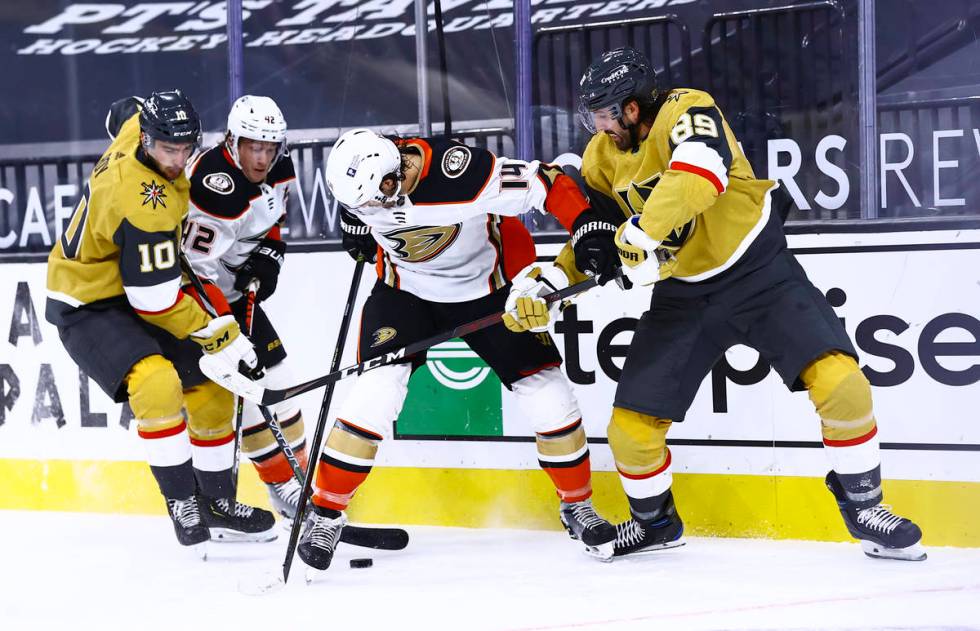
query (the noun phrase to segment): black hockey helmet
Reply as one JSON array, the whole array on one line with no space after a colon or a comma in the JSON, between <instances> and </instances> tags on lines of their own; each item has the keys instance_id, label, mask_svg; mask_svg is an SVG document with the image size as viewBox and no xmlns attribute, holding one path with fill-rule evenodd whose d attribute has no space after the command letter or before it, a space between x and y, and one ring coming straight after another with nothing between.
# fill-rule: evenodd
<instances>
[{"instance_id":1,"label":"black hockey helmet","mask_svg":"<svg viewBox=\"0 0 980 631\"><path fill-rule=\"evenodd\" d=\"M621 119L622 109L628 99L636 99L643 108L652 106L659 94L659 90L655 71L645 56L633 48L628 46L615 49L604 53L590 65L581 78L579 86L580 107L579 111L584 124L591 132L596 133L590 112L609 107L611 116L616 119Z\"/></svg>"},{"instance_id":2,"label":"black hockey helmet","mask_svg":"<svg viewBox=\"0 0 980 631\"><path fill-rule=\"evenodd\" d=\"M188 98L183 95L179 89L170 91L154 92L142 102L139 121L141 131L150 138L175 143L200 143L201 125L199 116Z\"/></svg>"}]
</instances>

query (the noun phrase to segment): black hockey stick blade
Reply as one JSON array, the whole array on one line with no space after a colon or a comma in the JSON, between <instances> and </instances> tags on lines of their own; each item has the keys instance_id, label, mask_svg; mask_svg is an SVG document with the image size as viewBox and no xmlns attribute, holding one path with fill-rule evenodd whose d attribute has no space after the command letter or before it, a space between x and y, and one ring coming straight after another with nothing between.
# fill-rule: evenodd
<instances>
[{"instance_id":1,"label":"black hockey stick blade","mask_svg":"<svg viewBox=\"0 0 980 631\"><path fill-rule=\"evenodd\" d=\"M272 405L343 379L372 369L391 364L404 358L426 350L440 343L478 331L500 322L504 312L500 311L461 325L381 356L331 372L321 377L284 389L266 389L262 392L261 401L263 405ZM589 290L598 285L596 278L590 278L579 283L546 295L542 298L549 304L567 299ZM617 269L609 280L613 280L621 276L621 269Z\"/></svg>"},{"instance_id":2,"label":"black hockey stick blade","mask_svg":"<svg viewBox=\"0 0 980 631\"><path fill-rule=\"evenodd\" d=\"M357 526L348 524L342 530L340 540L345 543L356 546L381 550L401 550L408 546L409 540L409 533L403 529L394 527L375 527Z\"/></svg>"}]
</instances>

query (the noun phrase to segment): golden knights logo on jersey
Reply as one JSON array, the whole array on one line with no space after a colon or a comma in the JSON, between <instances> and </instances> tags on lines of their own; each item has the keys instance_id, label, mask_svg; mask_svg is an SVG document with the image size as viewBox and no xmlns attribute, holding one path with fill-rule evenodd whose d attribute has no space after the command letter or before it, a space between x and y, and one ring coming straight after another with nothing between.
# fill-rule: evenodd
<instances>
[{"instance_id":1,"label":"golden knights logo on jersey","mask_svg":"<svg viewBox=\"0 0 980 631\"><path fill-rule=\"evenodd\" d=\"M414 227L383 233L381 234L391 242L390 247L394 250L398 257L407 262L418 263L428 261L436 257L444 251L455 242L460 233L461 224L454 224L449 226L434 226Z\"/></svg>"},{"instance_id":2,"label":"golden knights logo on jersey","mask_svg":"<svg viewBox=\"0 0 980 631\"><path fill-rule=\"evenodd\" d=\"M150 183L140 182L143 190L141 194L144 197L142 206L152 203L152 207L154 210L159 206L166 208L166 204L164 200L167 196L163 185L158 185L152 178Z\"/></svg>"},{"instance_id":3,"label":"golden knights logo on jersey","mask_svg":"<svg viewBox=\"0 0 980 631\"><path fill-rule=\"evenodd\" d=\"M661 177L661 173L656 173L647 179L639 183L630 181L628 186L615 189L615 193L619 196L625 205L635 214L642 213L644 205ZM683 225L675 228L662 242L661 247L669 251L674 252L685 244L692 237L697 221L696 217Z\"/></svg>"}]
</instances>

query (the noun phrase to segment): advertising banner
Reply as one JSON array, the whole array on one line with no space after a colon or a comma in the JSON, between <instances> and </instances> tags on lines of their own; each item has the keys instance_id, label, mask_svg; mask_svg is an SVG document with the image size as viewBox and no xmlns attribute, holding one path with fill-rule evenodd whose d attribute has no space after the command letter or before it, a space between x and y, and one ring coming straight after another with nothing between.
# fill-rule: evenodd
<instances>
[{"instance_id":1,"label":"advertising banner","mask_svg":"<svg viewBox=\"0 0 980 631\"><path fill-rule=\"evenodd\" d=\"M975 463L980 437L975 411L980 408L980 302L975 275L965 271L980 269L980 235L976 231L796 236L790 240L810 278L832 303L860 352L860 362L873 386L884 464L890 478L980 481ZM11 264L0 267L0 322L5 333L0 362L0 458L140 460L142 455L128 409L114 404L67 358L54 328L43 321L44 264ZM820 440L819 422L805 393L790 393L771 369L749 348L733 347L706 378L684 423L675 423L669 437L679 472L820 475L826 466ZM530 427L493 373L458 339L431 349L426 364L413 375L404 410L379 452L379 465L534 469L537 465ZM616 383L636 320L648 304L649 292L639 288L627 293L609 286L588 293L565 311L553 328L593 446L593 462L597 469L613 470L604 436ZM290 254L277 292L267 307L282 337L298 381L326 373L352 265L344 253ZM300 399L307 419L315 419L321 393L313 392ZM333 405L342 401L350 382L340 382ZM354 343L349 341L346 363L351 362ZM372 284L365 279L361 301ZM548 254L555 246L541 246L540 253Z\"/></svg>"}]
</instances>

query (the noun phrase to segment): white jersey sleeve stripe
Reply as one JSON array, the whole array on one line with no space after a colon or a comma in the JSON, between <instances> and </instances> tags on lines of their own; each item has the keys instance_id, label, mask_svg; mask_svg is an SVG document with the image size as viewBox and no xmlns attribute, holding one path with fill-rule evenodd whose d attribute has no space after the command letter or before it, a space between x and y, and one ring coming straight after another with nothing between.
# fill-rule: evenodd
<instances>
[{"instance_id":1,"label":"white jersey sleeve stripe","mask_svg":"<svg viewBox=\"0 0 980 631\"><path fill-rule=\"evenodd\" d=\"M146 286L124 286L125 293L130 304L138 311L144 313L159 313L169 310L181 299L181 278L177 277L156 285Z\"/></svg>"},{"instance_id":2,"label":"white jersey sleeve stripe","mask_svg":"<svg viewBox=\"0 0 980 631\"><path fill-rule=\"evenodd\" d=\"M682 170L698 174L712 182L720 194L726 190L728 185L728 173L721 155L713 148L701 142L690 140L677 145L672 154L668 169ZM686 167L696 167L691 169Z\"/></svg>"}]
</instances>

